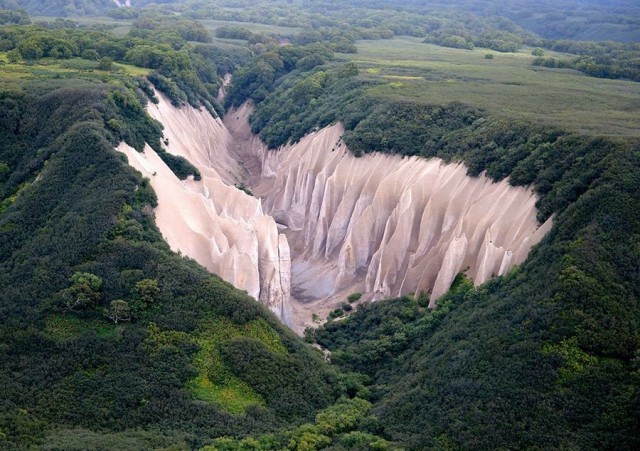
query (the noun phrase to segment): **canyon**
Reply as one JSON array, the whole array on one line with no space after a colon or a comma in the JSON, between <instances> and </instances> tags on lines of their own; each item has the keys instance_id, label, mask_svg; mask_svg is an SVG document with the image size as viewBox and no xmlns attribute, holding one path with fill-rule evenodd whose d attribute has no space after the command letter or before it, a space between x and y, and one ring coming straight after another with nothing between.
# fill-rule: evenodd
<instances>
[{"instance_id":1,"label":"canyon","mask_svg":"<svg viewBox=\"0 0 640 451\"><path fill-rule=\"evenodd\" d=\"M344 303L349 293L362 292L361 303L423 291L430 294L430 307L434 307L458 273L463 272L478 285L524 261L533 245L539 242L552 225L552 218L540 225L536 218L536 197L529 188L510 186L507 181L494 182L484 175L470 178L464 165L440 160L375 153L356 158L342 141L343 126L339 123L312 132L298 142L270 151L250 129L249 118L253 109L247 104L227 113L223 121L188 105L177 108L159 93L159 103L147 106L150 115L163 124L166 151L184 157L201 171L202 180L179 180L148 145L142 154L123 143L117 149L127 155L130 164L148 177L159 198L155 221L171 248L191 258L264 304L298 334Z\"/></svg>"}]
</instances>

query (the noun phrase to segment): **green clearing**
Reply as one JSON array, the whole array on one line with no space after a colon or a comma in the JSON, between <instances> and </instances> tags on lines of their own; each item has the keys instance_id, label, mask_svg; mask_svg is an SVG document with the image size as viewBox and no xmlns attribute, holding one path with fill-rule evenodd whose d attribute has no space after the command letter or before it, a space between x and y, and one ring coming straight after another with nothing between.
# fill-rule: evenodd
<instances>
[{"instance_id":1,"label":"green clearing","mask_svg":"<svg viewBox=\"0 0 640 451\"><path fill-rule=\"evenodd\" d=\"M392 99L416 101L431 104L459 101L490 112L523 119L537 123L562 127L584 134L640 136L640 84L629 81L594 78L569 70L532 67L531 48L526 48L517 53L494 53L494 59L486 59L487 49L461 50L420 43L420 39L404 37L391 40L358 41L358 54L337 56L342 60L355 61L364 77L387 82L370 89L370 94ZM559 53L547 52L547 56L569 57Z\"/></svg>"},{"instance_id":2,"label":"green clearing","mask_svg":"<svg viewBox=\"0 0 640 451\"><path fill-rule=\"evenodd\" d=\"M128 64L118 63L114 62L113 65L116 71L123 71L126 75L130 76L139 77L145 77L149 75L152 71L151 69L141 67Z\"/></svg>"},{"instance_id":3,"label":"green clearing","mask_svg":"<svg viewBox=\"0 0 640 451\"><path fill-rule=\"evenodd\" d=\"M195 357L194 362L199 374L188 383L188 388L197 399L214 403L229 413L242 414L249 405L266 405L265 400L248 384L233 374L224 362L220 353L220 346L228 342L241 337L249 337L257 340L274 353L283 354L287 352L275 330L262 319L252 321L242 326L235 325L227 319L216 319L206 324L196 339L201 348Z\"/></svg>"},{"instance_id":4,"label":"green clearing","mask_svg":"<svg viewBox=\"0 0 640 451\"><path fill-rule=\"evenodd\" d=\"M31 79L61 79L65 78L72 79L94 79L98 78L103 81L108 72L97 70L98 62L77 58L64 60L45 58L32 62L20 61L16 63L8 62L7 52L0 52L0 81L5 89L17 88L23 81ZM145 77L151 73L150 69L114 62L111 75L121 75L137 77Z\"/></svg>"},{"instance_id":5,"label":"green clearing","mask_svg":"<svg viewBox=\"0 0 640 451\"><path fill-rule=\"evenodd\" d=\"M95 331L97 336L103 338L112 337L116 337L123 326L117 326L109 322L105 319L87 319L72 315L52 314L45 319L44 333L57 341L65 341L80 336L83 332Z\"/></svg>"}]
</instances>

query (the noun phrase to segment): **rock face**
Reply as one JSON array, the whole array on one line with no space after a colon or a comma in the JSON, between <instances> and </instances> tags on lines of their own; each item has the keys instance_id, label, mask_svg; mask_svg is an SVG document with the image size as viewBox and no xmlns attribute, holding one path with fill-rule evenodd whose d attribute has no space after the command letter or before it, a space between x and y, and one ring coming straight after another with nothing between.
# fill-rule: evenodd
<instances>
[{"instance_id":1,"label":"rock face","mask_svg":"<svg viewBox=\"0 0 640 451\"><path fill-rule=\"evenodd\" d=\"M185 157L202 172L202 181L180 181L149 146L142 155L124 144L119 145L133 166L149 177L158 197L156 222L170 245L267 305L281 320L299 332L312 323L313 313L323 318L352 292L363 291L365 301L424 291L431 293L431 307L448 289L457 273L464 271L477 285L525 260L531 246L537 243L551 227L551 220L541 225L536 221L535 197L528 189L509 186L507 182L496 183L484 176L468 177L462 164L447 164L438 159L403 158L397 155L371 154L356 159L341 141L342 127L337 124L312 133L297 143L271 151L251 132L248 119L252 109L246 105L225 115L225 123L187 105L177 110L160 94L160 104L149 106L148 112L165 126L168 152ZM249 186L256 197L249 196L233 185Z\"/></svg>"},{"instance_id":2,"label":"rock face","mask_svg":"<svg viewBox=\"0 0 640 451\"><path fill-rule=\"evenodd\" d=\"M226 116L225 123L236 141L234 148L246 165L253 192L263 199L264 208L282 227L291 245L293 293L298 301L312 303L306 308L294 304L294 311L300 314L298 319L308 323L304 310L327 311L342 303L350 292L363 291L370 300L422 291L431 292L431 306L447 291L457 273L463 271L479 285L494 275L501 275L525 259L532 245L538 242L551 227L551 219L541 226L536 220L535 197L527 188L509 186L506 181L495 183L485 176L468 177L462 164L446 164L440 159L403 158L395 155L371 154L356 159L341 142L342 128L339 123L306 136L298 143L271 152L250 133L247 120L251 110L246 106Z\"/></svg>"},{"instance_id":3,"label":"rock face","mask_svg":"<svg viewBox=\"0 0 640 451\"><path fill-rule=\"evenodd\" d=\"M161 102L157 105L149 104L149 114L164 125L164 136L169 141L166 151L185 157L201 171L203 177L199 182L192 179L180 181L153 150L148 145L142 154L123 143L117 149L127 155L130 164L151 180L151 184L158 196L158 206L155 211L157 225L172 249L192 258L238 288L243 289L267 306L286 324L291 325L290 290L290 251L286 237L280 234L273 219L263 213L261 201L234 187L242 173L242 168L231 156L228 147L231 138L219 119L215 119L204 110L199 111L187 105L177 110L165 97L158 94Z\"/></svg>"}]
</instances>

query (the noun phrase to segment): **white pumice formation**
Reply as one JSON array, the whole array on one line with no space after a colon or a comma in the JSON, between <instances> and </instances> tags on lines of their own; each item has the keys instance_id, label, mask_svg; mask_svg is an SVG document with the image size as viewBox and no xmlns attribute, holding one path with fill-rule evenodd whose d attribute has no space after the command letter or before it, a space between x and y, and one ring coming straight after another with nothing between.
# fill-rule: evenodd
<instances>
[{"instance_id":1,"label":"white pumice formation","mask_svg":"<svg viewBox=\"0 0 640 451\"><path fill-rule=\"evenodd\" d=\"M363 301L423 292L430 292L431 306L448 290L457 273L464 272L478 285L495 275L502 275L524 260L533 245L539 242L552 225L551 218L542 225L536 221L536 196L527 188L510 186L507 181L494 182L485 176L469 177L463 164L447 164L441 160L374 153L356 159L341 140L343 126L336 124L311 133L298 142L271 151L252 133L248 120L252 110L248 104L226 114L224 122L188 105L176 108L160 94L160 104L147 107L150 114L164 125L164 136L169 140L167 151L184 157L202 172L202 180L180 181L149 146L142 154L121 143L118 149L128 155L130 164L147 176L158 196L155 221L171 247L192 258L269 307L285 323L300 333L308 326L314 326L313 313L322 318L345 301L348 293L364 292ZM250 188L252 197L236 187Z\"/></svg>"},{"instance_id":2,"label":"white pumice formation","mask_svg":"<svg viewBox=\"0 0 640 451\"><path fill-rule=\"evenodd\" d=\"M193 259L238 288L244 290L269 308L286 324L291 326L290 287L290 253L286 237L280 234L274 220L263 212L260 200L238 189L242 167L231 155L228 148L231 138L221 121L213 118L205 109L198 110L188 105L176 109L167 98L158 93L159 105L149 104L148 113L163 124L167 152L187 158L201 173L201 180L197 181L191 177L184 181L179 180L149 145L142 154L123 143L117 149L128 156L129 163L149 179L158 197L158 206L155 211L157 225L171 248Z\"/></svg>"}]
</instances>

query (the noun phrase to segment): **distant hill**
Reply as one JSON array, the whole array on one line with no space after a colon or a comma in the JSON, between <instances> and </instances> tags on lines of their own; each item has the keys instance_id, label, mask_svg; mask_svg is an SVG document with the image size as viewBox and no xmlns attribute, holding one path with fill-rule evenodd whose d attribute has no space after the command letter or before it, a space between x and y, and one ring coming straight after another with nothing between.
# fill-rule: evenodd
<instances>
[{"instance_id":1,"label":"distant hill","mask_svg":"<svg viewBox=\"0 0 640 451\"><path fill-rule=\"evenodd\" d=\"M104 14L108 10L118 7L116 0L15 0L4 2L9 6L12 4L17 7L26 10L30 15L53 16L59 16L63 17L70 16L79 16Z\"/></svg>"}]
</instances>

